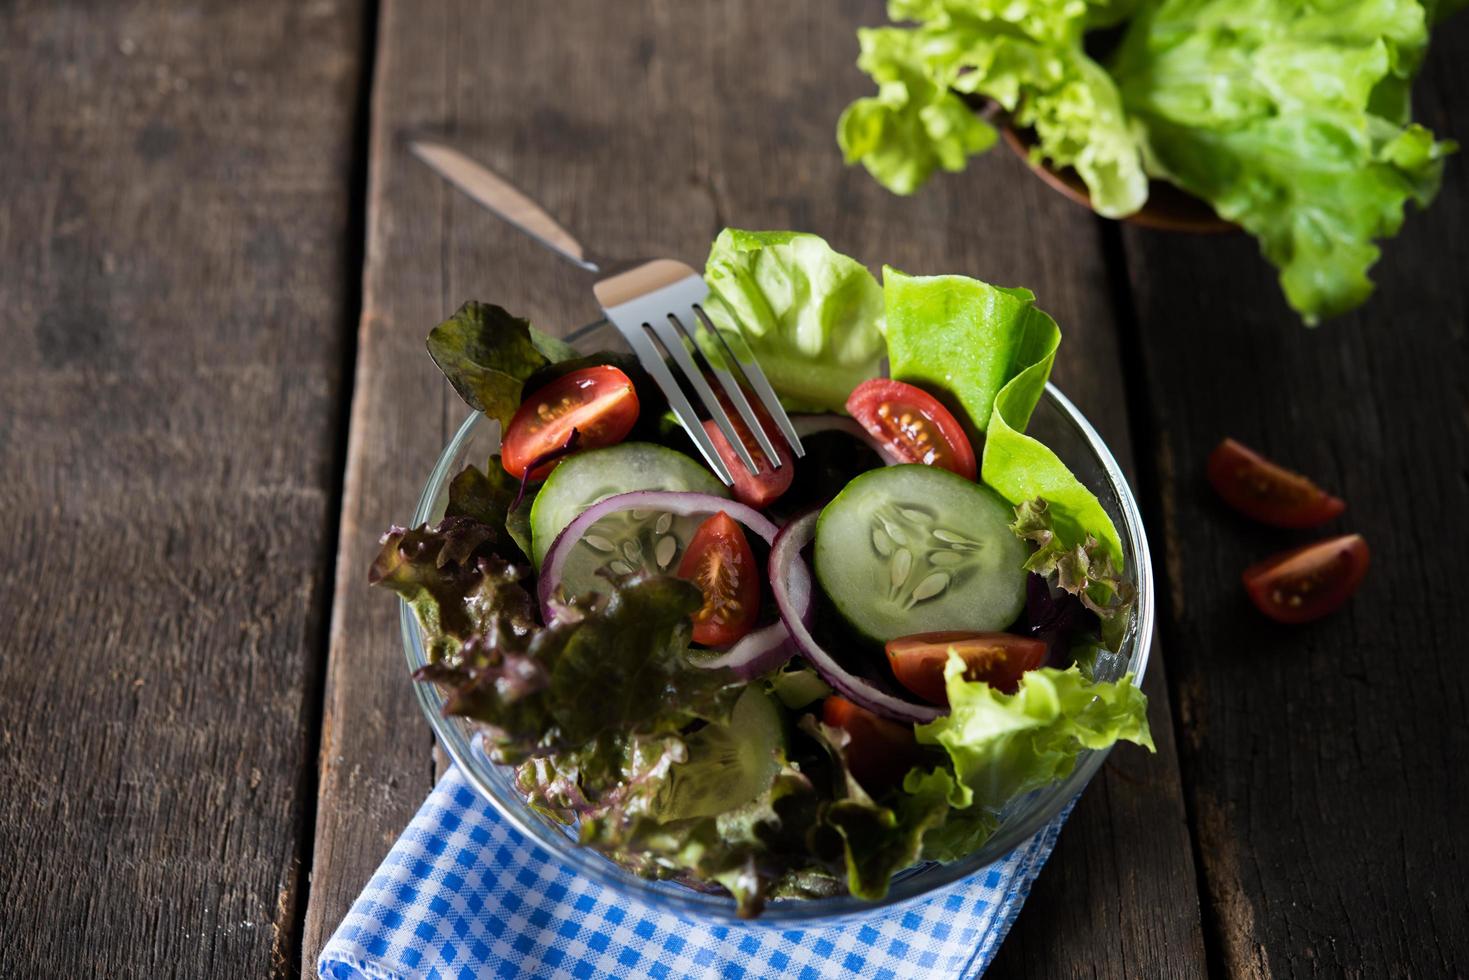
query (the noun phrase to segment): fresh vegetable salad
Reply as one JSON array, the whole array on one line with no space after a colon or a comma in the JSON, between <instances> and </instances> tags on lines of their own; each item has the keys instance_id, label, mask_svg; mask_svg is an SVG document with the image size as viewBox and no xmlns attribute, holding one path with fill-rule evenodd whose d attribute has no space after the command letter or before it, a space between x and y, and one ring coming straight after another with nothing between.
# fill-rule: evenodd
<instances>
[{"instance_id":1,"label":"fresh vegetable salad","mask_svg":"<svg viewBox=\"0 0 1469 980\"><path fill-rule=\"evenodd\" d=\"M1050 372L1060 333L1029 293L958 276L915 277L885 268L882 281L811 234L724 231L707 260L708 314L729 342L749 347L789 406L806 451L800 459L782 444L778 468L737 420L737 433L761 466L754 476L710 426L736 482L726 488L704 464L632 357L612 351L583 356L498 307L470 302L428 336L429 352L467 403L501 424L501 453L453 478L442 522L388 531L370 576L412 604L431 660L416 676L445 689L445 713L477 722L493 760L512 767L529 806L577 828L580 840L636 874L729 892L747 917L771 899L884 895L894 874L918 862L959 860L993 834L1008 802L1071 773L1081 752L1126 740L1151 748L1144 697L1129 677L1105 683L1090 674L1098 651L1120 647L1133 611L1118 533L1096 498L1025 428Z\"/></svg>"}]
</instances>

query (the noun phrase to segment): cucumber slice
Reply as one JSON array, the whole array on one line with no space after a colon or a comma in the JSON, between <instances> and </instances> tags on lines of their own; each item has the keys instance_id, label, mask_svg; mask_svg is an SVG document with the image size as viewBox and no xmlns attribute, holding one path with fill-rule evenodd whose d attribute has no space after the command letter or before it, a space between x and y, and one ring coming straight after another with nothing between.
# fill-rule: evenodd
<instances>
[{"instance_id":1,"label":"cucumber slice","mask_svg":"<svg viewBox=\"0 0 1469 980\"><path fill-rule=\"evenodd\" d=\"M535 498L530 515L530 524L534 564L539 568L557 535L590 505L613 495L639 490L690 491L729 497L729 490L710 472L688 456L652 443L623 443L618 445L577 454L559 464L548 478Z\"/></svg>"},{"instance_id":2,"label":"cucumber slice","mask_svg":"<svg viewBox=\"0 0 1469 980\"><path fill-rule=\"evenodd\" d=\"M759 684L750 684L738 698L728 723L706 725L687 739L688 759L675 765L656 807L658 819L667 821L719 815L748 804L766 791L782 765L785 748L784 728L779 710Z\"/></svg>"},{"instance_id":3,"label":"cucumber slice","mask_svg":"<svg viewBox=\"0 0 1469 980\"><path fill-rule=\"evenodd\" d=\"M843 617L862 635L879 642L917 633L941 630L999 631L1013 622L1024 608L1027 548L1009 528L1014 511L995 491L938 468L921 465L901 465L868 472L854 479L821 513L815 534L814 567L819 583Z\"/></svg>"},{"instance_id":4,"label":"cucumber slice","mask_svg":"<svg viewBox=\"0 0 1469 980\"><path fill-rule=\"evenodd\" d=\"M627 509L608 514L591 526L573 546L560 566L556 584L565 596L572 597L592 592L605 592L608 584L607 572L619 576L641 571L674 574L682 561L686 546L709 514L680 515L654 509Z\"/></svg>"}]
</instances>

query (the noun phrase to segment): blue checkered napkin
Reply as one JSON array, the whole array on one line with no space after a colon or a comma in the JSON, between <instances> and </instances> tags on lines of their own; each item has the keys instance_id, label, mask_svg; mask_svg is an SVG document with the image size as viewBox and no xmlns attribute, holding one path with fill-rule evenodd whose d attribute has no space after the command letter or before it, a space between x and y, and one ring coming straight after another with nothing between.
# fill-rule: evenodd
<instances>
[{"instance_id":1,"label":"blue checkered napkin","mask_svg":"<svg viewBox=\"0 0 1469 980\"><path fill-rule=\"evenodd\" d=\"M381 865L321 953L319 975L333 980L435 978L699 978L832 977L901 978L978 977L989 963L1028 894L1030 884L1052 850L1066 812L1002 860L932 897L873 914L869 919L810 929L779 930L735 925L702 925L655 909L582 877L519 834L454 769L444 776Z\"/></svg>"}]
</instances>

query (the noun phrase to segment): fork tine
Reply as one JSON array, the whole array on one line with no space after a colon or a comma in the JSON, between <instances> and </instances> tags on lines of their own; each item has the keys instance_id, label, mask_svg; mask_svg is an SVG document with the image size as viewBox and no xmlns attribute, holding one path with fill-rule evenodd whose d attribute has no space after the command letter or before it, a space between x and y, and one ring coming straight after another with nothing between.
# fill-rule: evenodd
<instances>
[{"instance_id":1,"label":"fork tine","mask_svg":"<svg viewBox=\"0 0 1469 980\"><path fill-rule=\"evenodd\" d=\"M731 372L720 366L698 342L697 333L680 320L677 325L688 339L696 357L714 375L729 401L734 407L747 428L754 436L772 467L778 469L782 464L777 448L754 412L743 390Z\"/></svg>"},{"instance_id":2,"label":"fork tine","mask_svg":"<svg viewBox=\"0 0 1469 980\"><path fill-rule=\"evenodd\" d=\"M758 362L753 356L743 360L737 355L722 332L717 329L701 306L696 303L693 308L704 328L716 337L732 363L736 365L779 429L796 457L804 457L805 451L798 434ZM778 455L767 448L770 458L778 462ZM758 426L751 426L757 431L764 431Z\"/></svg>"},{"instance_id":3,"label":"fork tine","mask_svg":"<svg viewBox=\"0 0 1469 980\"><path fill-rule=\"evenodd\" d=\"M745 395L745 391L728 370L718 366L717 357L710 357L710 353L699 342L698 335L679 322L699 358L710 367L710 371L717 380L747 428L753 433L772 469L779 470L784 464L774 441L759 420ZM696 303L692 310L698 313L699 307ZM739 370L739 363L735 363L735 370Z\"/></svg>"},{"instance_id":4,"label":"fork tine","mask_svg":"<svg viewBox=\"0 0 1469 980\"><path fill-rule=\"evenodd\" d=\"M734 428L726 412L691 356L684 342L685 329L675 313L669 312L664 323L653 322L649 325L662 344L669 352L699 396L705 408L741 461L752 475L758 475L759 467Z\"/></svg>"},{"instance_id":5,"label":"fork tine","mask_svg":"<svg viewBox=\"0 0 1469 980\"><path fill-rule=\"evenodd\" d=\"M620 330L644 369L648 371L665 395L679 422L724 484L733 485L733 477L707 433L699 423L697 415L677 381L669 370L664 359L643 329Z\"/></svg>"},{"instance_id":6,"label":"fork tine","mask_svg":"<svg viewBox=\"0 0 1469 980\"><path fill-rule=\"evenodd\" d=\"M709 363L710 369L745 424L754 436L772 467L778 470L783 464L779 451L754 412L743 389L730 371L714 365L706 356L705 360Z\"/></svg>"}]
</instances>

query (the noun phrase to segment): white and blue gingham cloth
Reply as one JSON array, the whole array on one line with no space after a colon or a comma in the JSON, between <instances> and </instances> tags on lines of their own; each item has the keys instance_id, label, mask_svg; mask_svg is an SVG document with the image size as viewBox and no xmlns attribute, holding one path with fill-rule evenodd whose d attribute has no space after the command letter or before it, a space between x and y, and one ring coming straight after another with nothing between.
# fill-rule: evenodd
<instances>
[{"instance_id":1,"label":"white and blue gingham cloth","mask_svg":"<svg viewBox=\"0 0 1469 980\"><path fill-rule=\"evenodd\" d=\"M497 814L454 768L439 782L322 951L317 969L329 980L469 980L473 978L741 978L789 977L805 980L834 977L905 978L978 977L991 961L1052 849L1070 807L1004 859L932 896L858 920L807 929L701 924L661 911L583 877L525 838Z\"/></svg>"}]
</instances>

